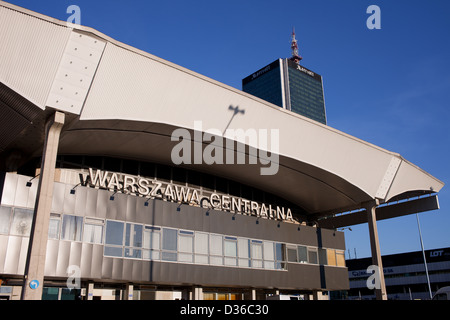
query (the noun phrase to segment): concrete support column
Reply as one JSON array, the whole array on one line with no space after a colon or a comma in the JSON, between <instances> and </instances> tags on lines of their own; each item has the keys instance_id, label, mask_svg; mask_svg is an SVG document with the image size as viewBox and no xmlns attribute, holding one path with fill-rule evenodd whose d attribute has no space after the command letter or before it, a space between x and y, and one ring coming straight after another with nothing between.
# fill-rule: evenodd
<instances>
[{"instance_id":1,"label":"concrete support column","mask_svg":"<svg viewBox=\"0 0 450 320\"><path fill-rule=\"evenodd\" d=\"M183 289L182 292L182 300L191 300L192 296L192 292L188 289Z\"/></svg>"},{"instance_id":2,"label":"concrete support column","mask_svg":"<svg viewBox=\"0 0 450 320\"><path fill-rule=\"evenodd\" d=\"M379 203L376 201L366 204L365 208L366 207L368 222L371 246L372 258L372 264L378 267L378 273L376 278L375 288L376 300L387 300L387 296L384 275L382 262L379 242L378 235L376 219L376 207Z\"/></svg>"},{"instance_id":3,"label":"concrete support column","mask_svg":"<svg viewBox=\"0 0 450 320\"><path fill-rule=\"evenodd\" d=\"M132 284L127 284L126 287L124 294L124 300L133 300L133 292L134 288Z\"/></svg>"},{"instance_id":4,"label":"concrete support column","mask_svg":"<svg viewBox=\"0 0 450 320\"><path fill-rule=\"evenodd\" d=\"M93 300L94 290L94 284L93 282L89 282L86 289L86 300Z\"/></svg>"},{"instance_id":5,"label":"concrete support column","mask_svg":"<svg viewBox=\"0 0 450 320\"><path fill-rule=\"evenodd\" d=\"M25 269L22 294L21 298L24 300L41 300L44 281L44 272L48 234L48 230L49 220L52 203L55 169L60 133L65 121L65 114L57 111L47 120L45 128L45 139L39 181L36 198L33 222L29 242L27 259Z\"/></svg>"}]
</instances>

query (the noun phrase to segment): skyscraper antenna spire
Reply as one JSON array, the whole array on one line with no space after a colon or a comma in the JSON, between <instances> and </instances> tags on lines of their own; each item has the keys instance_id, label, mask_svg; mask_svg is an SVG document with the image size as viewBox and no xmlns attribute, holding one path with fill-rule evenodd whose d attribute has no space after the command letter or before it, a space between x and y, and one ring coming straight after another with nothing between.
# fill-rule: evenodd
<instances>
[{"instance_id":1,"label":"skyscraper antenna spire","mask_svg":"<svg viewBox=\"0 0 450 320\"><path fill-rule=\"evenodd\" d=\"M295 37L295 28L293 28L292 35L291 43L292 57L289 59L293 61L297 64L299 64L300 60L302 60L302 58L299 54L298 46L297 41Z\"/></svg>"}]
</instances>

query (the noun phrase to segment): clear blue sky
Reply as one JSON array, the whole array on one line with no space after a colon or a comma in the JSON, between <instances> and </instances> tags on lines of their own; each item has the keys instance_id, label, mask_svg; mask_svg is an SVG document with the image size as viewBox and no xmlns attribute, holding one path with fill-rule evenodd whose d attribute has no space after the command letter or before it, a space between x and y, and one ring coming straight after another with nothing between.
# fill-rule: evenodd
<instances>
[{"instance_id":1,"label":"clear blue sky","mask_svg":"<svg viewBox=\"0 0 450 320\"><path fill-rule=\"evenodd\" d=\"M133 0L128 1L56 0L9 0L8 2L63 20L71 16L65 12L68 6L74 4L81 8L81 24L94 28L115 39L237 88L241 90L241 79L278 58L290 56L290 34L292 27L296 28L303 65L323 76L328 122L330 126L401 155L447 184L450 182L450 137L449 133L450 107L450 0L417 1L393 0L388 1L374 0L264 1L235 0L171 1ZM420 245L415 214L378 223L382 255L420 250ZM419 214L425 249L450 247L450 186L446 185L440 193L440 210ZM355 248L359 258L371 256L367 225L360 225L346 231L346 242L353 259ZM373 3L381 8L381 30L370 30L366 27L367 7Z\"/></svg>"}]
</instances>

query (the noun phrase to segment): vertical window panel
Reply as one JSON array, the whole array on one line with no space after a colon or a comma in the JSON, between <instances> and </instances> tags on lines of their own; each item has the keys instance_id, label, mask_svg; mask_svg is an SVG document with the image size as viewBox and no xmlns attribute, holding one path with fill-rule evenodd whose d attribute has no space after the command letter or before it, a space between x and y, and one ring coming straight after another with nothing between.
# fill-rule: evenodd
<instances>
[{"instance_id":1,"label":"vertical window panel","mask_svg":"<svg viewBox=\"0 0 450 320\"><path fill-rule=\"evenodd\" d=\"M225 256L224 261L225 265L236 266L237 264L237 238L231 237L225 237L224 242L224 252Z\"/></svg>"},{"instance_id":2,"label":"vertical window panel","mask_svg":"<svg viewBox=\"0 0 450 320\"><path fill-rule=\"evenodd\" d=\"M151 227L146 226L144 230L143 237L143 247L147 249L160 250L161 242L161 234L159 230L161 230L159 228Z\"/></svg>"},{"instance_id":3,"label":"vertical window panel","mask_svg":"<svg viewBox=\"0 0 450 320\"><path fill-rule=\"evenodd\" d=\"M60 214L56 214L52 213L51 212L49 221L48 238L51 239L59 239L60 233L61 220L61 216Z\"/></svg>"},{"instance_id":4,"label":"vertical window panel","mask_svg":"<svg viewBox=\"0 0 450 320\"><path fill-rule=\"evenodd\" d=\"M178 258L177 253L177 231L178 230L174 229L163 228L162 237L162 250L161 256L162 260L169 261L177 261Z\"/></svg>"},{"instance_id":5,"label":"vertical window panel","mask_svg":"<svg viewBox=\"0 0 450 320\"><path fill-rule=\"evenodd\" d=\"M275 246L275 257L276 261L275 268L278 269L285 269L286 267L285 260L286 262L286 248L285 244L280 243L276 243Z\"/></svg>"},{"instance_id":6,"label":"vertical window panel","mask_svg":"<svg viewBox=\"0 0 450 320\"><path fill-rule=\"evenodd\" d=\"M336 250L336 265L339 267L345 267L346 265L345 260L345 256L344 251L340 251Z\"/></svg>"},{"instance_id":7,"label":"vertical window panel","mask_svg":"<svg viewBox=\"0 0 450 320\"><path fill-rule=\"evenodd\" d=\"M163 250L176 251L177 249L177 230L173 229L163 228L163 232L162 236L163 236L162 248Z\"/></svg>"},{"instance_id":8,"label":"vertical window panel","mask_svg":"<svg viewBox=\"0 0 450 320\"><path fill-rule=\"evenodd\" d=\"M307 249L305 246L298 246L297 252L298 256L298 262L302 263L306 263L308 262L308 258Z\"/></svg>"},{"instance_id":9,"label":"vertical window panel","mask_svg":"<svg viewBox=\"0 0 450 320\"><path fill-rule=\"evenodd\" d=\"M210 236L211 244L210 251L211 255L218 255L222 256L223 254L223 249L222 236L220 235L211 234Z\"/></svg>"},{"instance_id":10,"label":"vertical window panel","mask_svg":"<svg viewBox=\"0 0 450 320\"><path fill-rule=\"evenodd\" d=\"M183 252L192 253L193 251L193 243L194 241L193 232L180 231L179 238L179 247L178 251Z\"/></svg>"},{"instance_id":11,"label":"vertical window panel","mask_svg":"<svg viewBox=\"0 0 450 320\"><path fill-rule=\"evenodd\" d=\"M64 215L63 217L62 230L62 240L77 241L81 241L82 237L82 235L83 217L70 215Z\"/></svg>"},{"instance_id":12,"label":"vertical window panel","mask_svg":"<svg viewBox=\"0 0 450 320\"><path fill-rule=\"evenodd\" d=\"M317 249L314 249L308 248L308 262L312 264L317 264L318 262Z\"/></svg>"},{"instance_id":13,"label":"vertical window panel","mask_svg":"<svg viewBox=\"0 0 450 320\"><path fill-rule=\"evenodd\" d=\"M238 238L238 254L239 260L238 258L238 263L240 267L251 267L250 252L250 240L248 239Z\"/></svg>"},{"instance_id":14,"label":"vertical window panel","mask_svg":"<svg viewBox=\"0 0 450 320\"><path fill-rule=\"evenodd\" d=\"M106 230L105 243L111 245L118 245L122 246L123 244L124 227L124 223L122 222L113 221L107 220Z\"/></svg>"},{"instance_id":15,"label":"vertical window panel","mask_svg":"<svg viewBox=\"0 0 450 320\"><path fill-rule=\"evenodd\" d=\"M211 253L210 260L210 264L217 265L223 265L223 240L221 235L210 234L210 239L211 243L210 248L210 255Z\"/></svg>"},{"instance_id":16,"label":"vertical window panel","mask_svg":"<svg viewBox=\"0 0 450 320\"><path fill-rule=\"evenodd\" d=\"M237 239L233 239L229 237L225 237L224 244L224 248L225 256L234 257L238 256L237 255Z\"/></svg>"},{"instance_id":17,"label":"vertical window panel","mask_svg":"<svg viewBox=\"0 0 450 320\"><path fill-rule=\"evenodd\" d=\"M297 253L297 249L296 247L292 247L288 246L287 249L287 258L288 262L298 262Z\"/></svg>"},{"instance_id":18,"label":"vertical window panel","mask_svg":"<svg viewBox=\"0 0 450 320\"><path fill-rule=\"evenodd\" d=\"M264 244L264 260L271 261L275 260L274 253L274 246L273 242L269 242L265 241Z\"/></svg>"},{"instance_id":19,"label":"vertical window panel","mask_svg":"<svg viewBox=\"0 0 450 320\"><path fill-rule=\"evenodd\" d=\"M275 264L274 262L275 258L274 251L275 251L273 242L264 241L263 246L264 264L264 268L269 269L273 269L275 268Z\"/></svg>"},{"instance_id":20,"label":"vertical window panel","mask_svg":"<svg viewBox=\"0 0 450 320\"><path fill-rule=\"evenodd\" d=\"M195 253L198 254L208 254L209 248L209 235L205 233L195 232Z\"/></svg>"},{"instance_id":21,"label":"vertical window panel","mask_svg":"<svg viewBox=\"0 0 450 320\"><path fill-rule=\"evenodd\" d=\"M10 233L13 235L24 236L28 236L30 235L33 216L33 212L34 211L26 209L16 208L14 210L13 217L11 225Z\"/></svg>"},{"instance_id":22,"label":"vertical window panel","mask_svg":"<svg viewBox=\"0 0 450 320\"><path fill-rule=\"evenodd\" d=\"M208 264L209 262L209 234L205 233L195 232L194 247L195 256L194 258L195 263L202 264Z\"/></svg>"},{"instance_id":23,"label":"vertical window panel","mask_svg":"<svg viewBox=\"0 0 450 320\"><path fill-rule=\"evenodd\" d=\"M239 257L242 258L250 258L250 240L246 239L239 238L238 241L238 249Z\"/></svg>"},{"instance_id":24,"label":"vertical window panel","mask_svg":"<svg viewBox=\"0 0 450 320\"><path fill-rule=\"evenodd\" d=\"M251 244L251 255L252 259L257 259L262 260L263 256L262 245L262 241L259 241L253 240Z\"/></svg>"},{"instance_id":25,"label":"vertical window panel","mask_svg":"<svg viewBox=\"0 0 450 320\"><path fill-rule=\"evenodd\" d=\"M10 225L11 215L11 208L9 207L0 207L0 234L8 234Z\"/></svg>"},{"instance_id":26,"label":"vertical window panel","mask_svg":"<svg viewBox=\"0 0 450 320\"><path fill-rule=\"evenodd\" d=\"M103 234L103 227L102 225L90 224L86 224L86 222L84 228L83 241L85 242L97 244L101 244L103 241L102 242Z\"/></svg>"},{"instance_id":27,"label":"vertical window panel","mask_svg":"<svg viewBox=\"0 0 450 320\"><path fill-rule=\"evenodd\" d=\"M160 227L146 226L145 225L143 233L143 248L150 250L143 250L143 259L150 260L161 260L161 255L160 251L161 247L161 236Z\"/></svg>"},{"instance_id":28,"label":"vertical window panel","mask_svg":"<svg viewBox=\"0 0 450 320\"><path fill-rule=\"evenodd\" d=\"M190 231L186 231L180 230L178 237L179 242L178 246L179 256L179 261L184 262L193 262L194 239L194 233Z\"/></svg>"},{"instance_id":29,"label":"vertical window panel","mask_svg":"<svg viewBox=\"0 0 450 320\"><path fill-rule=\"evenodd\" d=\"M127 222L126 227L125 246L132 247L138 247L138 248L142 247L142 237L143 229L142 225L136 224L132 224L128 223Z\"/></svg>"},{"instance_id":30,"label":"vertical window panel","mask_svg":"<svg viewBox=\"0 0 450 320\"><path fill-rule=\"evenodd\" d=\"M262 260L263 258L263 254L262 241L260 241L252 240L251 245L251 253L252 263L252 267L257 268L262 268L263 266Z\"/></svg>"},{"instance_id":31,"label":"vertical window panel","mask_svg":"<svg viewBox=\"0 0 450 320\"><path fill-rule=\"evenodd\" d=\"M337 265L336 260L336 254L335 250L331 249L327 249L327 264L331 266L335 266Z\"/></svg>"}]
</instances>

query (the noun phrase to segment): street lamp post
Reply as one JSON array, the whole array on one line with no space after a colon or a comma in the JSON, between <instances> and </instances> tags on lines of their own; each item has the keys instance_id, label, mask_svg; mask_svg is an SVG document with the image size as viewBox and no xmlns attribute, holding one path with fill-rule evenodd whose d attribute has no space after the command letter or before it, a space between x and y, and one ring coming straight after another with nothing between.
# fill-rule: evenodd
<instances>
[{"instance_id":1,"label":"street lamp post","mask_svg":"<svg viewBox=\"0 0 450 320\"><path fill-rule=\"evenodd\" d=\"M432 294L430 282L428 270L426 258L424 248L422 237L421 230L420 226L418 213L416 213L417 222L418 226L420 241L423 255L425 270L427 279L428 287L429 291L430 299L432 299Z\"/></svg>"}]
</instances>

